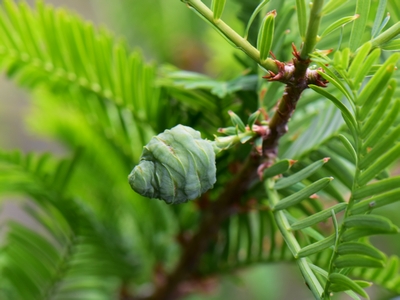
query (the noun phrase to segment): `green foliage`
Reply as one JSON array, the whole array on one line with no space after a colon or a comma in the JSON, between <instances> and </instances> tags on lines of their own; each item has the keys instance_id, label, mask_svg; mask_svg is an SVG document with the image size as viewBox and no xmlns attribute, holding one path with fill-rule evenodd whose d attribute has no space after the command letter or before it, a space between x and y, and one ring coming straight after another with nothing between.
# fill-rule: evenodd
<instances>
[{"instance_id":1,"label":"green foliage","mask_svg":"<svg viewBox=\"0 0 400 300\"><path fill-rule=\"evenodd\" d=\"M17 152L1 153L0 160L2 170L6 170L10 176L2 178L2 186L6 187L2 192L22 193L32 198L40 209L35 209L27 206L27 211L47 235L43 236L36 231L14 222L8 223L6 240L0 251L2 281L0 287L5 299L43 299L51 297L66 299L75 294L83 298L109 299L109 295L115 292L115 282L132 276L137 276L138 260L132 257L124 241L113 228L106 227L101 223L92 210L83 203L75 199L63 195L77 157L71 160L55 161L49 154L39 155L31 154L24 156ZM110 280L110 284L104 285L104 277ZM20 287L21 282L25 283L24 288Z\"/></svg>"},{"instance_id":2,"label":"green foliage","mask_svg":"<svg viewBox=\"0 0 400 300\"><path fill-rule=\"evenodd\" d=\"M127 299L131 297L161 299L179 298L175 292L207 278L254 265L286 261L296 264L315 299L331 299L333 293L346 292L352 299L369 298L365 288L376 283L396 295L400 294L399 256L388 257L369 240L370 236L399 234L399 228L387 216L375 214L378 208L391 207L400 201L400 177L389 175L400 154L399 96L398 83L400 17L395 1L315 1L308 10L305 1L241 1L236 7L244 31L238 33L222 19L231 8L229 1L212 1L210 8L199 0L183 1L243 53L236 56L243 66L243 73L226 72L231 75L224 82L210 76L165 65L147 64L138 51L132 51L125 41L63 9L55 9L39 0L33 9L26 4L5 0L0 7L0 67L10 79L31 92L34 106L28 122L35 131L58 140L66 146L70 158L60 160L56 155L0 151L0 191L2 202L11 194L27 198L19 204L35 223L35 229L17 220L6 222L4 239L0 244L0 299ZM185 204L169 205L140 196L157 197L176 204L200 197ZM130 183L141 195L131 191L126 177L142 157L139 166L130 178ZM302 46L298 52L291 44Z\"/></svg>"}]
</instances>

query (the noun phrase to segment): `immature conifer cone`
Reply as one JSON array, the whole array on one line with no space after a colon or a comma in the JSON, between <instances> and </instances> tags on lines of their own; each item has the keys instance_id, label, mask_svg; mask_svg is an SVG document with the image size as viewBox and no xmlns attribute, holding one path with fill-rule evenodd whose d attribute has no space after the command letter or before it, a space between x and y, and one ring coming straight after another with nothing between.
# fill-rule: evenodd
<instances>
[{"instance_id":1,"label":"immature conifer cone","mask_svg":"<svg viewBox=\"0 0 400 300\"><path fill-rule=\"evenodd\" d=\"M132 171L128 177L129 182L133 190L142 195L147 197L160 199L173 204L183 203L196 198L211 188L212 188L216 180L215 152L212 141L201 139L201 133L189 127L181 125L178 125L170 130L166 130L162 133L152 138L148 144L144 147L139 163Z\"/></svg>"}]
</instances>

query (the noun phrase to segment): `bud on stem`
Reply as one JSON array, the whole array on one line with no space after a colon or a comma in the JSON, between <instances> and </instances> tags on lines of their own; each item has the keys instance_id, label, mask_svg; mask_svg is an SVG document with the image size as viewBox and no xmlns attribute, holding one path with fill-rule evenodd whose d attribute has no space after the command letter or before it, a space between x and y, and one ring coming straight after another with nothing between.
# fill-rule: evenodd
<instances>
[{"instance_id":1,"label":"bud on stem","mask_svg":"<svg viewBox=\"0 0 400 300\"><path fill-rule=\"evenodd\" d=\"M199 132L187 126L178 125L173 128L162 133L152 138L150 142L143 148L143 152L139 163L132 171L128 178L132 189L145 197L161 199L168 203L179 204L198 197L214 186L216 179L215 152L213 142L202 139Z\"/></svg>"},{"instance_id":2,"label":"bud on stem","mask_svg":"<svg viewBox=\"0 0 400 300\"><path fill-rule=\"evenodd\" d=\"M257 43L257 47L260 52L260 59L261 63L265 62L267 59L269 55L271 48L273 40L275 22L276 12L277 11L273 10L266 15L262 23L261 27L259 31Z\"/></svg>"}]
</instances>

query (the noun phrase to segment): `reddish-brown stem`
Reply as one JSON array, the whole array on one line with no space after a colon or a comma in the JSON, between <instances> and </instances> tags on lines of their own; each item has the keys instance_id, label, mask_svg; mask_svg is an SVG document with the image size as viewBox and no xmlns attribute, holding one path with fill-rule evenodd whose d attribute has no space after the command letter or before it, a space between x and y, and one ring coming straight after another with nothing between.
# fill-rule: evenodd
<instances>
[{"instance_id":1,"label":"reddish-brown stem","mask_svg":"<svg viewBox=\"0 0 400 300\"><path fill-rule=\"evenodd\" d=\"M270 132L268 138L264 140L263 147L263 154L266 159L273 159L276 157L279 140L288 130L287 125L296 107L298 101L303 91L312 83L321 86L325 86L325 82L315 70L309 70L308 67L310 63L310 59L302 59L294 44L292 53L294 56L293 63L286 64L276 61L276 63L279 69L279 73L272 77L266 77L267 80L272 81L279 81L286 84L282 97L279 101L277 109L269 123Z\"/></svg>"}]
</instances>

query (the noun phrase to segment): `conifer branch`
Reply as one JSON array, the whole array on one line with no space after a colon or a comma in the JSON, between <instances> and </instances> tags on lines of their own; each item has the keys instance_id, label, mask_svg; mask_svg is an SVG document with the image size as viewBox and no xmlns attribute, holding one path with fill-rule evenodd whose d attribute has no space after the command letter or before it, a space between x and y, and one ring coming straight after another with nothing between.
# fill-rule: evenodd
<instances>
[{"instance_id":1,"label":"conifer branch","mask_svg":"<svg viewBox=\"0 0 400 300\"><path fill-rule=\"evenodd\" d=\"M236 177L227 184L219 199L208 208L204 216L198 231L185 245L181 258L173 272L168 275L162 285L160 285L150 299L155 300L170 300L179 298L179 285L185 280L189 279L195 271L201 258L210 242L215 239L221 223L228 217L236 212L232 210L233 204L238 204L247 188L250 181L256 178L256 174L261 175L260 171L267 167L276 157L279 139L287 132L287 124L303 91L312 83L321 86L325 86L325 81L318 75L317 71L307 70L310 63L309 58L303 59L293 44L293 63L285 64L276 60L270 60L274 63L275 68L268 66L269 74L266 78L270 81L280 81L286 85L277 110L269 123L270 133L263 143L263 155L266 161L261 164L261 158L253 155L249 156L246 163ZM220 20L214 21L210 10L200 0L189 0L185 2L192 7L210 22L215 24L226 36L237 45L244 45L248 51L243 50L259 63L259 52ZM248 53L254 53L258 52L254 57Z\"/></svg>"}]
</instances>

